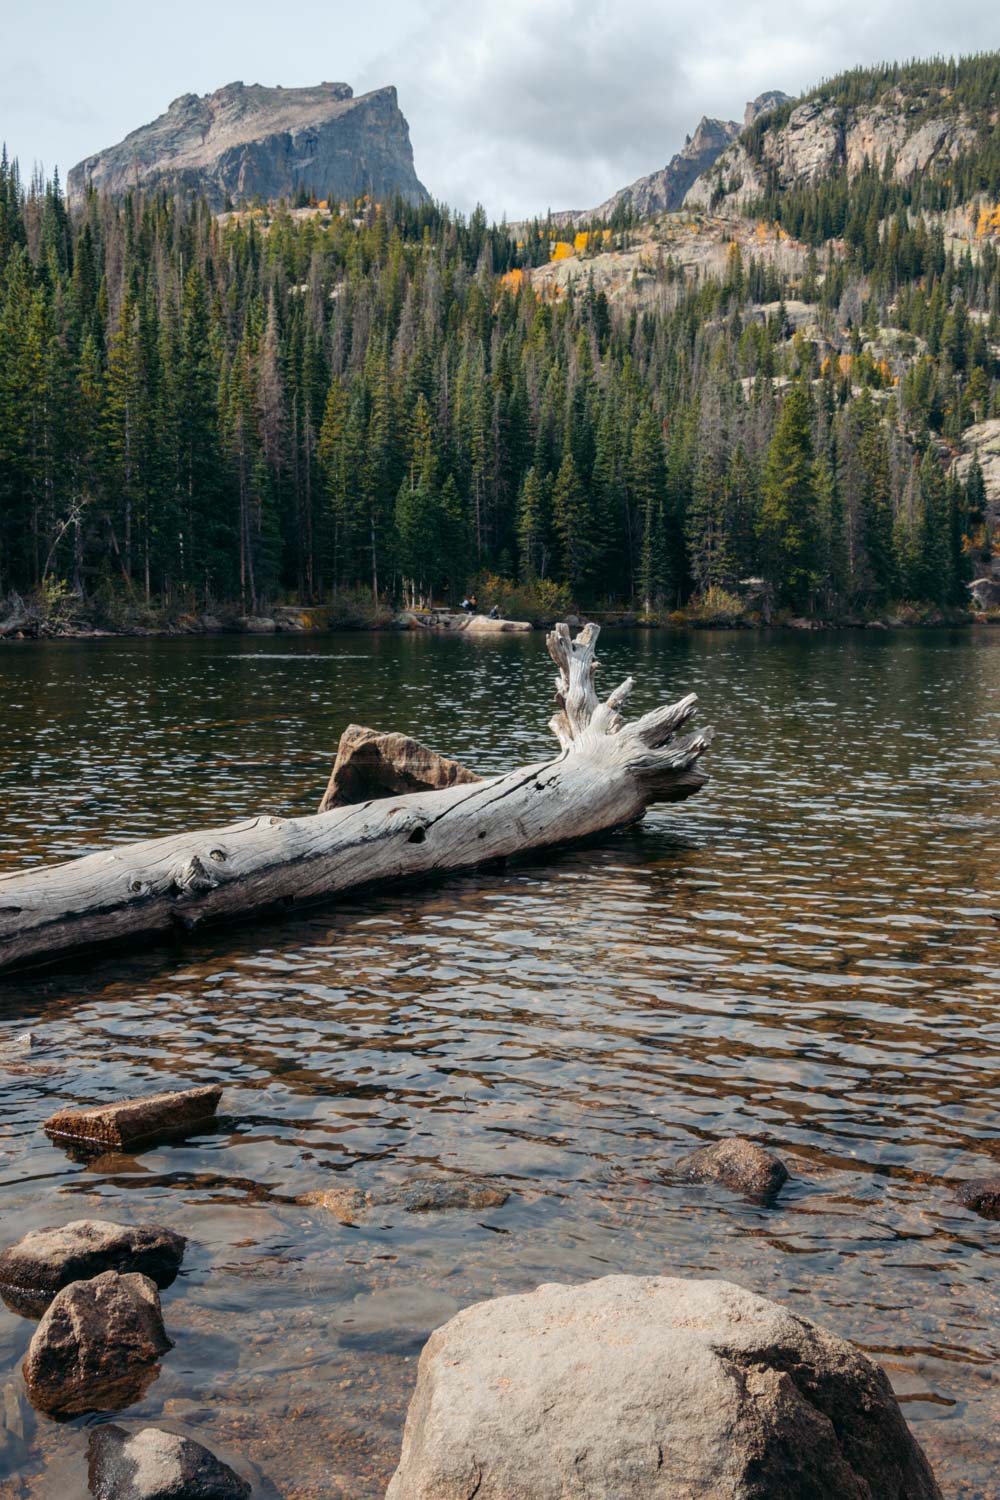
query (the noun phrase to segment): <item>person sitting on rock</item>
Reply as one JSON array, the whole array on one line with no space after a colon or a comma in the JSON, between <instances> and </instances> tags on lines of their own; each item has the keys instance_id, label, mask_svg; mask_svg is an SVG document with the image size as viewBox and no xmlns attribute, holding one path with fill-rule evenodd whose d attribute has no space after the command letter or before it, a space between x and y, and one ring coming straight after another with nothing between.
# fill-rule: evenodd
<instances>
[{"instance_id":1,"label":"person sitting on rock","mask_svg":"<svg viewBox=\"0 0 1000 1500\"><path fill-rule=\"evenodd\" d=\"M500 611L498 605L494 604L489 612L489 619L497 620L501 618Z\"/></svg>"}]
</instances>

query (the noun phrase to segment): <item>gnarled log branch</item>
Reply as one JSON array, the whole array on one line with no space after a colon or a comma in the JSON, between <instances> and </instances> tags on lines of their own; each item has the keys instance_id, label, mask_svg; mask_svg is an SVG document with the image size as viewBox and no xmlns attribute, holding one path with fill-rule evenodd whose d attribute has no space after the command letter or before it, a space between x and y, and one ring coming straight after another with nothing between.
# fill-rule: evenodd
<instances>
[{"instance_id":1,"label":"gnarled log branch","mask_svg":"<svg viewBox=\"0 0 1000 1500\"><path fill-rule=\"evenodd\" d=\"M480 782L378 799L303 817L262 816L220 828L190 832L119 846L53 866L0 876L0 969L47 961L81 949L239 917L267 909L288 909L353 888L436 874L576 839L636 820L652 802L681 800L695 793L708 778L697 768L712 732L681 734L696 710L694 694L626 725L618 711L632 684L626 681L602 704L595 691L597 625L590 624L573 640L565 624L556 626L547 643L559 669L556 716L551 723L562 749L555 757Z\"/></svg>"}]
</instances>

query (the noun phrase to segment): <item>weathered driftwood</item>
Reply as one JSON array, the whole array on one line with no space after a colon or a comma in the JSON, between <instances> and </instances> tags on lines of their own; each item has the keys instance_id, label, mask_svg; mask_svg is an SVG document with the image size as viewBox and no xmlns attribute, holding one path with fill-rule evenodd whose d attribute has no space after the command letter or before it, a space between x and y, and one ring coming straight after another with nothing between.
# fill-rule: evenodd
<instances>
[{"instance_id":1,"label":"weathered driftwood","mask_svg":"<svg viewBox=\"0 0 1000 1500\"><path fill-rule=\"evenodd\" d=\"M122 845L54 866L0 876L0 969L47 961L73 951L240 916L259 910L292 908L347 889L441 873L583 837L636 820L651 803L682 800L698 790L707 779L696 767L711 733L679 734L695 712L694 694L625 725L618 711L633 686L630 678L601 703L594 689L597 625L586 625L574 641L566 625L557 625L547 642L557 666L557 712L550 724L562 747L557 756L475 784L381 799L303 817L259 816L237 824Z\"/></svg>"}]
</instances>

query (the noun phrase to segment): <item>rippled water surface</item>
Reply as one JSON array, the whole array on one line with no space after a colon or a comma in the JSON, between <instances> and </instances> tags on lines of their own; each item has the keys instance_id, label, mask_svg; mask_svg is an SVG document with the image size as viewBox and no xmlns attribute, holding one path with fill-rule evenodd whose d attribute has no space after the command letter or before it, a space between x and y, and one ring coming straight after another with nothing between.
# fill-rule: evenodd
<instances>
[{"instance_id":1,"label":"rippled water surface","mask_svg":"<svg viewBox=\"0 0 1000 1500\"><path fill-rule=\"evenodd\" d=\"M802 636L611 634L602 640L603 686L635 673L635 712L694 688L716 733L710 786L696 799L581 849L405 890L32 979L0 980L0 1042L31 1028L38 1045L3 1070L1 1240L82 1215L163 1222L192 1237L182 1276L162 1297L174 1349L130 1418L164 1421L253 1466L262 1498L360 1500L381 1496L394 1465L418 1352L429 1331L470 1300L620 1271L727 1277L781 1300L858 1342L883 1362L948 1495L993 1500L1000 1494L997 1268L1000 1227L956 1205L953 1180L997 1171L1000 972L997 811L1000 788L1000 631ZM317 803L340 730L351 720L407 730L487 773L547 753L552 671L541 637L480 640L356 636L9 645L0 647L0 869L75 854L107 842ZM184 1143L78 1163L46 1139L39 1126L58 1106L218 1080L227 1086L216 1129ZM502 1209L415 1215L394 1211L352 1228L294 1199L324 1185L374 1186L465 1169L492 1176L512 1191ZM0 1496L69 1500L85 1495L86 1428L101 1416L57 1425L20 1402L25 1434L0 1445ZM678 1180L671 1167L687 1148L738 1131L778 1148L794 1177L773 1210ZM31 1323L0 1307L0 1382L17 1398Z\"/></svg>"}]
</instances>

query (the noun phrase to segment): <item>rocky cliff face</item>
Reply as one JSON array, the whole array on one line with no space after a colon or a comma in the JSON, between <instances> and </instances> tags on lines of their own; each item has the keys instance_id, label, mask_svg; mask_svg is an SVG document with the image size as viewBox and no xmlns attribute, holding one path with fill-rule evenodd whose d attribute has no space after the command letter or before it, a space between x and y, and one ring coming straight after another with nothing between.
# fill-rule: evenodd
<instances>
[{"instance_id":1,"label":"rocky cliff face","mask_svg":"<svg viewBox=\"0 0 1000 1500\"><path fill-rule=\"evenodd\" d=\"M770 171L774 169L780 187L813 184L845 167L853 178L868 160L882 169L891 156L894 179L901 181L957 156L975 140L976 130L958 112L937 118L921 116L916 119L908 112L906 98L896 97L880 103L847 111L833 104L807 99L793 109L787 119L764 131L759 159L752 157L742 139L732 142L686 192L684 206L695 210L736 211L763 192Z\"/></svg>"},{"instance_id":2,"label":"rocky cliff face","mask_svg":"<svg viewBox=\"0 0 1000 1500\"><path fill-rule=\"evenodd\" d=\"M788 101L788 96L773 90L746 104L743 127L735 121L703 117L681 151L675 154L666 166L620 190L598 207L579 217L583 220L592 217L611 218L617 210L629 201L634 212L641 217L661 212L672 212L680 208L688 191L699 177L706 173L721 155L737 138L741 130L754 121L760 114Z\"/></svg>"},{"instance_id":3,"label":"rocky cliff face","mask_svg":"<svg viewBox=\"0 0 1000 1500\"><path fill-rule=\"evenodd\" d=\"M293 195L301 186L314 190L319 198L349 199L367 192L379 199L399 193L417 203L429 197L415 173L408 126L391 85L355 98L348 84L327 82L302 90L237 83L202 97L191 94L177 98L160 118L130 134L123 142L82 161L68 175L70 201L79 201L90 185L116 195L135 188L202 192L216 208L258 195L266 201Z\"/></svg>"}]
</instances>

